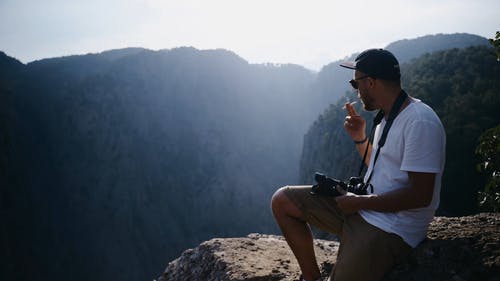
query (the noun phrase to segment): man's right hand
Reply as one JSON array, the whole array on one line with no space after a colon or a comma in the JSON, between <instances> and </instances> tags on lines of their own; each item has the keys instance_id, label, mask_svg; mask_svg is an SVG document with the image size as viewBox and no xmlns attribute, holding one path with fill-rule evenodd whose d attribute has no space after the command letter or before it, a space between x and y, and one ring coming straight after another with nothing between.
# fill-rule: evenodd
<instances>
[{"instance_id":1,"label":"man's right hand","mask_svg":"<svg viewBox=\"0 0 500 281\"><path fill-rule=\"evenodd\" d=\"M351 103L346 103L345 106L348 115L345 118L344 127L348 133L354 141L360 141L366 139L366 120L357 113L355 109Z\"/></svg>"}]
</instances>

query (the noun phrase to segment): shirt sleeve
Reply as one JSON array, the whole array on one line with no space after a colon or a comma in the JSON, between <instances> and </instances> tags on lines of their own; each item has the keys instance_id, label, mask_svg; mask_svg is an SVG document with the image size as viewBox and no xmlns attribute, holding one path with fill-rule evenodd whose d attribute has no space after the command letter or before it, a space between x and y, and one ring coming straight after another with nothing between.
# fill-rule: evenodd
<instances>
[{"instance_id":1,"label":"shirt sleeve","mask_svg":"<svg viewBox=\"0 0 500 281\"><path fill-rule=\"evenodd\" d=\"M404 135L404 153L401 166L401 170L411 172L441 173L444 167L445 149L445 136L444 131L440 123L433 122L426 120L420 120L418 121L412 122L411 126L406 127Z\"/></svg>"}]
</instances>

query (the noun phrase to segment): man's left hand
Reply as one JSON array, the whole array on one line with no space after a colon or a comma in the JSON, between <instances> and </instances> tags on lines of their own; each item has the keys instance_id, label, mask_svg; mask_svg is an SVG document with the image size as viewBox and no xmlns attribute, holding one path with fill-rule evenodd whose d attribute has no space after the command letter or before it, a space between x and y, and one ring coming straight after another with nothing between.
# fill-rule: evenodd
<instances>
[{"instance_id":1,"label":"man's left hand","mask_svg":"<svg viewBox=\"0 0 500 281\"><path fill-rule=\"evenodd\" d=\"M343 195L338 196L335 198L337 203L337 206L347 215L353 214L357 212L361 209L360 204L363 199L362 196L357 195L353 193L348 192Z\"/></svg>"}]
</instances>

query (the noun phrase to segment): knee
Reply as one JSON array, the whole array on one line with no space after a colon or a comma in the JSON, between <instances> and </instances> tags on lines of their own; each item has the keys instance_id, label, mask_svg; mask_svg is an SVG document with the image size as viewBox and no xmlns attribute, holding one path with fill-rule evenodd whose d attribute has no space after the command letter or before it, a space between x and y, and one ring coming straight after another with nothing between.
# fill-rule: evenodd
<instances>
[{"instance_id":1,"label":"knee","mask_svg":"<svg viewBox=\"0 0 500 281\"><path fill-rule=\"evenodd\" d=\"M285 189L287 189L287 186L284 186L277 190L273 195L271 199L271 208L273 212L274 213L275 213L280 210L282 210L287 203L288 203L288 199L285 193Z\"/></svg>"}]
</instances>

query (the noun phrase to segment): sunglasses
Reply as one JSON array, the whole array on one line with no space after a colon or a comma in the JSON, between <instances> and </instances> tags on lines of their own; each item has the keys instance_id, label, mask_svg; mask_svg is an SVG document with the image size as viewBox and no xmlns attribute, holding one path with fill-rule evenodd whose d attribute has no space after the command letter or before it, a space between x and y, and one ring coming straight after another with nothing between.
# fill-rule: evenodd
<instances>
[{"instance_id":1,"label":"sunglasses","mask_svg":"<svg viewBox=\"0 0 500 281\"><path fill-rule=\"evenodd\" d=\"M356 79L351 79L349 82L352 87L357 90L358 88L358 81L369 77L369 75L365 75L365 76L360 77Z\"/></svg>"}]
</instances>

